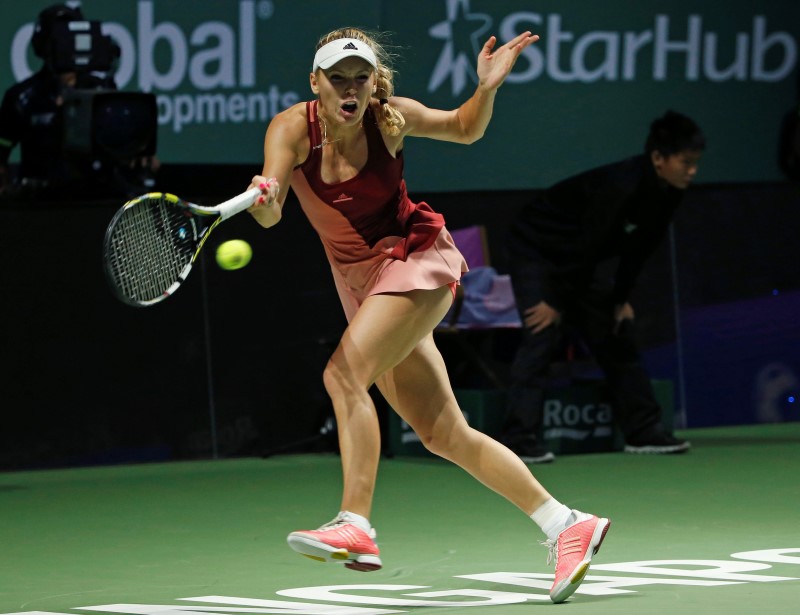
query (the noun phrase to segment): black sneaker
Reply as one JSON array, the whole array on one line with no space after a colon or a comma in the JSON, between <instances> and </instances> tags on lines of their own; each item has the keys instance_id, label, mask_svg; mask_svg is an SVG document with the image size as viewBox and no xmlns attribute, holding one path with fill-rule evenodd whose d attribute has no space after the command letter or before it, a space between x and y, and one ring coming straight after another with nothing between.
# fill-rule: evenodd
<instances>
[{"instance_id":1,"label":"black sneaker","mask_svg":"<svg viewBox=\"0 0 800 615\"><path fill-rule=\"evenodd\" d=\"M640 438L634 439L626 443L624 450L626 453L643 454L676 454L683 453L689 450L691 445L688 441L678 439L670 434L657 432Z\"/></svg>"},{"instance_id":2,"label":"black sneaker","mask_svg":"<svg viewBox=\"0 0 800 615\"><path fill-rule=\"evenodd\" d=\"M519 456L521 460L527 464L551 463L555 458L553 453L543 448L534 441L523 441L508 447Z\"/></svg>"}]
</instances>

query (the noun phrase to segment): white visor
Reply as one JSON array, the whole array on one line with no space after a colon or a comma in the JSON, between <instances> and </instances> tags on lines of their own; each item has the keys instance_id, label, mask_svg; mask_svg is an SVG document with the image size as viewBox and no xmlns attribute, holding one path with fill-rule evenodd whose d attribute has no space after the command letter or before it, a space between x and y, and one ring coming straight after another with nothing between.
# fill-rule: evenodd
<instances>
[{"instance_id":1,"label":"white visor","mask_svg":"<svg viewBox=\"0 0 800 615\"><path fill-rule=\"evenodd\" d=\"M329 69L339 61L348 57L360 57L369 63L373 68L377 69L377 59L373 51L368 44L356 39L348 38L341 38L326 44L317 51L314 58L312 72L316 72L319 67L325 70Z\"/></svg>"}]
</instances>

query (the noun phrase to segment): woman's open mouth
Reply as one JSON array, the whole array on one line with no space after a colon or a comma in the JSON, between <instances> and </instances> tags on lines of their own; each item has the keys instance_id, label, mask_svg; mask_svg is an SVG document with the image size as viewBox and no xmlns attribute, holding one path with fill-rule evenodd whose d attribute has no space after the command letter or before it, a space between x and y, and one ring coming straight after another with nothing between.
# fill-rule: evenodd
<instances>
[{"instance_id":1,"label":"woman's open mouth","mask_svg":"<svg viewBox=\"0 0 800 615\"><path fill-rule=\"evenodd\" d=\"M357 102L353 101L347 101L341 105L341 109L344 115L350 117L355 115L358 110L358 106Z\"/></svg>"}]
</instances>

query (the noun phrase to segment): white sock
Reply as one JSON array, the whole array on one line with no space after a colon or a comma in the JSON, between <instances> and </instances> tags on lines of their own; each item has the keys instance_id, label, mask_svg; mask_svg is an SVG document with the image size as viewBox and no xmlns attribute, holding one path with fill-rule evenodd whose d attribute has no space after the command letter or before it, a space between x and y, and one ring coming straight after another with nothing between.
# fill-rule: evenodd
<instances>
[{"instance_id":1,"label":"white sock","mask_svg":"<svg viewBox=\"0 0 800 615\"><path fill-rule=\"evenodd\" d=\"M537 509L530 517L542 530L550 540L556 540L560 532L567 526L572 510L554 498L551 498Z\"/></svg>"},{"instance_id":2,"label":"white sock","mask_svg":"<svg viewBox=\"0 0 800 615\"><path fill-rule=\"evenodd\" d=\"M361 515L348 511L340 511L340 517L354 524L359 527L363 530L368 533L371 529L371 525L368 519Z\"/></svg>"}]
</instances>

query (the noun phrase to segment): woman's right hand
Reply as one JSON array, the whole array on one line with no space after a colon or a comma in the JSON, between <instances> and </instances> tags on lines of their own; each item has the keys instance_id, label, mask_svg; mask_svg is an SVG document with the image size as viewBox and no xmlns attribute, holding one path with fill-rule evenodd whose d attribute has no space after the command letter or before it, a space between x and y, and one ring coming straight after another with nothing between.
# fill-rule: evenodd
<instances>
[{"instance_id":1,"label":"woman's right hand","mask_svg":"<svg viewBox=\"0 0 800 615\"><path fill-rule=\"evenodd\" d=\"M258 175L253 177L247 190L254 188L260 188L262 194L256 198L253 204L247 211L252 211L261 207L270 207L275 203L280 192L280 187L276 178L268 178Z\"/></svg>"},{"instance_id":2,"label":"woman's right hand","mask_svg":"<svg viewBox=\"0 0 800 615\"><path fill-rule=\"evenodd\" d=\"M266 228L273 226L279 222L281 218L281 208L278 203L278 199L280 192L280 187L276 178L267 178L261 175L253 176L248 189L257 188L261 190L261 194L255 199L253 203L247 210L256 220L260 225Z\"/></svg>"}]
</instances>

